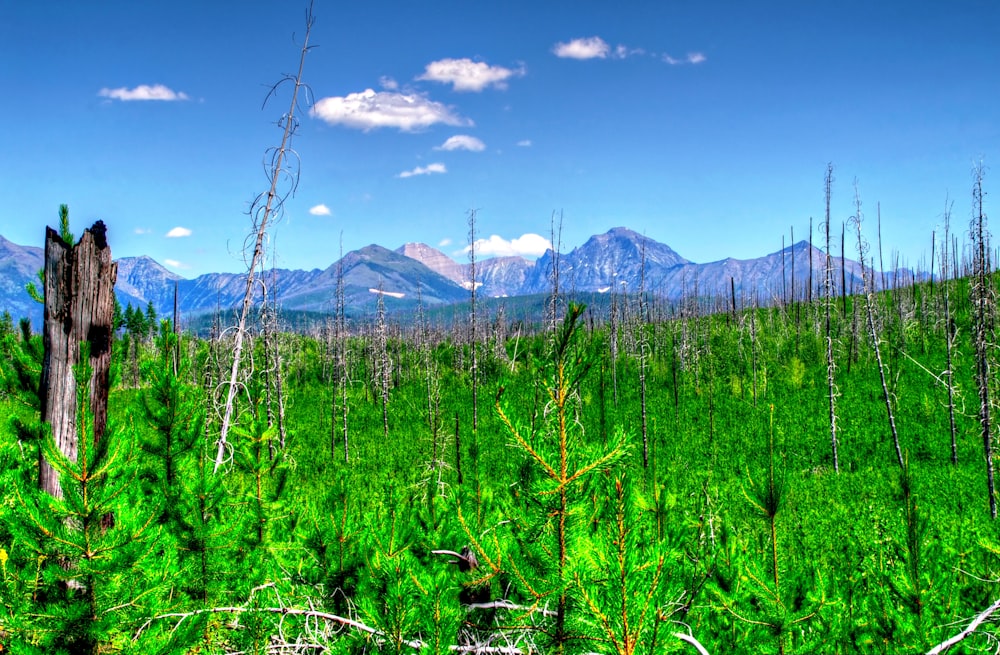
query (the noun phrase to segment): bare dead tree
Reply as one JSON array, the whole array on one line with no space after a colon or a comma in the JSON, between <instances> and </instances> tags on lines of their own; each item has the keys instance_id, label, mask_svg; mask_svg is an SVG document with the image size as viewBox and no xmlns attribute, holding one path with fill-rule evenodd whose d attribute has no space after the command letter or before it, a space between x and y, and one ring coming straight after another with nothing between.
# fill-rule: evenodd
<instances>
[{"instance_id":1,"label":"bare dead tree","mask_svg":"<svg viewBox=\"0 0 1000 655\"><path fill-rule=\"evenodd\" d=\"M950 307L949 260L949 252L951 203L946 201L946 208L944 214L944 238L942 246L941 277L940 285L943 289L943 303L945 326L946 348L946 363L945 378L948 394L949 421L950 427L952 464L957 465L958 461L957 446L957 430L955 418L955 393L953 359L953 353L955 336L955 329L952 324Z\"/></svg>"},{"instance_id":2,"label":"bare dead tree","mask_svg":"<svg viewBox=\"0 0 1000 655\"><path fill-rule=\"evenodd\" d=\"M181 344L180 317L178 299L178 282L175 280L173 292L173 329L175 340L173 352L173 372L175 376L178 375L180 367L180 348Z\"/></svg>"},{"instance_id":3,"label":"bare dead tree","mask_svg":"<svg viewBox=\"0 0 1000 655\"><path fill-rule=\"evenodd\" d=\"M989 235L986 216L983 210L983 188L984 167L980 162L973 170L973 199L970 232L973 250L972 267L972 283L970 287L970 297L973 307L973 338L975 354L975 375L980 401L979 419L987 473L988 496L991 519L997 519L997 507L994 478L992 436L992 411L995 395L992 388L991 373L994 364L995 350L995 328L996 298L990 278L991 270L989 258Z\"/></svg>"},{"instance_id":4,"label":"bare dead tree","mask_svg":"<svg viewBox=\"0 0 1000 655\"><path fill-rule=\"evenodd\" d=\"M810 307L812 306L814 285L813 282L813 220L810 216L809 223L809 246L808 255L809 267L808 290L808 303Z\"/></svg>"},{"instance_id":5,"label":"bare dead tree","mask_svg":"<svg viewBox=\"0 0 1000 655\"><path fill-rule=\"evenodd\" d=\"M339 392L341 399L341 416L344 459L345 464L349 462L348 386L349 378L348 351L343 262L343 241L341 233L340 252L340 257L338 261L336 291L336 365L337 387L335 394Z\"/></svg>"},{"instance_id":6,"label":"bare dead tree","mask_svg":"<svg viewBox=\"0 0 1000 655\"><path fill-rule=\"evenodd\" d=\"M550 333L554 334L558 326L559 316L558 310L560 289L560 266L561 236L563 216L561 210L557 216L556 212L552 213L550 226L552 249L552 266L550 272L550 279L551 293L548 304L548 323L547 328Z\"/></svg>"},{"instance_id":7,"label":"bare dead tree","mask_svg":"<svg viewBox=\"0 0 1000 655\"><path fill-rule=\"evenodd\" d=\"M609 355L611 362L611 370L613 398L616 408L618 403L618 390L617 367L619 340L620 321L619 319L618 280L612 276L610 293L609 322Z\"/></svg>"},{"instance_id":8,"label":"bare dead tree","mask_svg":"<svg viewBox=\"0 0 1000 655\"><path fill-rule=\"evenodd\" d=\"M470 290L470 342L472 363L471 368L472 406L472 425L473 435L478 431L478 367L477 346L478 342L477 325L477 299L476 254L476 222L477 212L474 208L468 211L469 241L469 268Z\"/></svg>"},{"instance_id":9,"label":"bare dead tree","mask_svg":"<svg viewBox=\"0 0 1000 655\"><path fill-rule=\"evenodd\" d=\"M637 332L638 362L640 389L641 417L641 426L643 449L643 469L649 468L649 451L647 405L647 387L646 380L649 355L649 343L646 329L648 324L645 319L646 309L646 239L644 236L640 244L640 279L638 299L638 316L634 328Z\"/></svg>"},{"instance_id":10,"label":"bare dead tree","mask_svg":"<svg viewBox=\"0 0 1000 655\"><path fill-rule=\"evenodd\" d=\"M891 402L891 397L886 378L886 366L881 355L880 340L876 323L876 300L874 286L874 269L870 270L870 275L866 273L864 264L868 246L862 235L863 216L861 210L861 201L857 181L855 181L855 215L850 218L857 230L858 236L858 250L862 276L865 285L864 289L865 305L867 317L868 333L871 339L879 370L883 398L886 409L888 421L898 463L902 470L906 467L900 444Z\"/></svg>"},{"instance_id":11,"label":"bare dead tree","mask_svg":"<svg viewBox=\"0 0 1000 655\"><path fill-rule=\"evenodd\" d=\"M833 461L835 473L839 473L839 463L837 443L836 401L837 393L835 378L835 365L831 324L831 313L833 277L833 269L830 247L830 211L833 175L833 164L828 164L824 185L825 191L825 218L824 223L826 238L826 250L824 272L825 335L826 349L830 431Z\"/></svg>"},{"instance_id":12,"label":"bare dead tree","mask_svg":"<svg viewBox=\"0 0 1000 655\"><path fill-rule=\"evenodd\" d=\"M758 349L757 326L756 319L759 306L758 298L755 296L751 309L749 313L750 319L751 352L752 374L752 387L753 407L757 408L758 398L758 364L757 355ZM711 338L705 343L710 344Z\"/></svg>"},{"instance_id":13,"label":"bare dead tree","mask_svg":"<svg viewBox=\"0 0 1000 655\"><path fill-rule=\"evenodd\" d=\"M248 319L252 302L256 274L263 261L268 225L275 214L281 212L285 198L294 191L298 180L297 156L291 148L291 142L298 125L297 116L299 94L303 87L302 78L305 58L310 49L309 39L314 19L311 4L306 16L306 28L300 55L298 71L294 77L287 76L271 88L268 98L285 82L292 82L293 88L288 111L279 119L278 124L284 131L279 147L268 150L265 156L265 170L270 182L270 189L255 199L249 211L253 221L253 248L249 263L244 295L235 332L231 370L228 378L223 417L214 465L215 473L226 459L228 433L233 419Z\"/></svg>"},{"instance_id":14,"label":"bare dead tree","mask_svg":"<svg viewBox=\"0 0 1000 655\"><path fill-rule=\"evenodd\" d=\"M792 301L794 305L795 312L796 344L796 353L798 353L801 333L801 304L796 294L795 261L795 251L794 226L790 226L790 238L792 243L791 260L791 278L790 280Z\"/></svg>"},{"instance_id":15,"label":"bare dead tree","mask_svg":"<svg viewBox=\"0 0 1000 655\"><path fill-rule=\"evenodd\" d=\"M495 361L500 362L506 362L508 358L506 347L506 343L508 336L508 327L505 304L501 303L498 307L494 316L491 333L492 341L492 356Z\"/></svg>"},{"instance_id":16,"label":"bare dead tree","mask_svg":"<svg viewBox=\"0 0 1000 655\"><path fill-rule=\"evenodd\" d=\"M377 293L374 365L374 371L376 387L379 393L382 410L384 437L388 439L389 428L388 421L389 390L392 374L391 370L392 366L388 350L387 328L385 310L383 282L380 278Z\"/></svg>"},{"instance_id":17,"label":"bare dead tree","mask_svg":"<svg viewBox=\"0 0 1000 655\"><path fill-rule=\"evenodd\" d=\"M847 312L847 296L846 269L846 224L842 222L841 249L840 267L841 277L841 286L840 293L842 301L842 318L846 320Z\"/></svg>"},{"instance_id":18,"label":"bare dead tree","mask_svg":"<svg viewBox=\"0 0 1000 655\"><path fill-rule=\"evenodd\" d=\"M883 290L887 289L887 284L885 268L883 258L883 253L881 233L881 219L880 202L878 202L876 206L877 212L877 234L881 283L881 289Z\"/></svg>"},{"instance_id":19,"label":"bare dead tree","mask_svg":"<svg viewBox=\"0 0 1000 655\"><path fill-rule=\"evenodd\" d=\"M45 237L43 361L40 383L41 420L49 424L57 447L71 461L76 462L80 438L87 436L78 434L77 418L78 406L77 378L73 368L84 363L81 343L86 343L87 365L90 371L88 399L93 420L94 440L101 439L106 428L110 375L114 295L113 290L117 275L117 263L113 262L104 223L98 220L86 231L77 244L67 243L53 228L47 228ZM51 496L61 498L62 492L57 473L39 454L39 487Z\"/></svg>"}]
</instances>

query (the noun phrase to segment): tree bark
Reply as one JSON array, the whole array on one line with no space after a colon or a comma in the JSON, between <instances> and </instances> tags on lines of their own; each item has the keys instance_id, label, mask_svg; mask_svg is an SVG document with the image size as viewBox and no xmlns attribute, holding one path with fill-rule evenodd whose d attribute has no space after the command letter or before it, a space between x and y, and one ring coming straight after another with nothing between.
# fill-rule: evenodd
<instances>
[{"instance_id":1,"label":"tree bark","mask_svg":"<svg viewBox=\"0 0 1000 655\"><path fill-rule=\"evenodd\" d=\"M89 345L90 390L88 394L95 442L101 438L106 428L114 301L114 286L117 274L117 263L113 262L104 223L98 220L81 238L76 245L66 244L55 230L47 227L45 245L44 359L40 385L42 420L50 425L57 447L70 461L76 461L80 436L77 432L77 391L74 367L81 364L81 342ZM39 472L39 487L54 497L63 497L57 472L42 459Z\"/></svg>"}]
</instances>

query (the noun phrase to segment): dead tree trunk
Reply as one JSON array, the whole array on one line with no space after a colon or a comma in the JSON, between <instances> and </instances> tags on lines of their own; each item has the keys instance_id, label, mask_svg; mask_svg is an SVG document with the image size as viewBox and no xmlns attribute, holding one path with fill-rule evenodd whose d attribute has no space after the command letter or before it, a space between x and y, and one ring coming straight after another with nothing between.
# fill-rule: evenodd
<instances>
[{"instance_id":1,"label":"dead tree trunk","mask_svg":"<svg viewBox=\"0 0 1000 655\"><path fill-rule=\"evenodd\" d=\"M834 470L839 474L839 463L837 441L836 403L837 391L835 379L835 365L831 324L832 285L832 260L830 250L830 210L832 187L832 164L829 164L825 178L825 196L826 204L825 217L826 249L824 273L825 332L829 405L830 432Z\"/></svg>"},{"instance_id":2,"label":"dead tree trunk","mask_svg":"<svg viewBox=\"0 0 1000 655\"><path fill-rule=\"evenodd\" d=\"M74 367L81 364L81 343L87 344L90 379L89 399L95 440L100 439L106 428L114 301L114 288L117 272L106 237L106 226L98 220L82 237L76 245L67 244L54 229L47 228L45 246L44 360L40 383L42 420L50 425L56 445L69 460L76 462L80 435L76 434L77 392ZM57 472L42 459L39 472L39 487L54 497L63 497Z\"/></svg>"}]
</instances>

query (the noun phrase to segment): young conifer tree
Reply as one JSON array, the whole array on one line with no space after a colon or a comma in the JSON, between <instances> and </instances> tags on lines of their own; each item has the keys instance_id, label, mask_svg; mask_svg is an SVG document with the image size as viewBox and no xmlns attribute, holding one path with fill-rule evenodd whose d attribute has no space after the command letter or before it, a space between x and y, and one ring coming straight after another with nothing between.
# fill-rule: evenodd
<instances>
[{"instance_id":1,"label":"young conifer tree","mask_svg":"<svg viewBox=\"0 0 1000 655\"><path fill-rule=\"evenodd\" d=\"M564 320L552 336L552 351L547 361L539 363L539 384L543 386L548 402L543 424L530 435L510 417L502 403L503 387L499 390L496 406L499 417L508 430L515 445L524 455L535 482L521 492L535 498L524 510L533 514L518 518L519 540L525 550L519 558L508 558L512 578L516 580L531 607L538 609L548 606L552 619L540 628L543 641L559 654L586 636L570 612L575 578L588 547L581 534L585 527L579 520L586 498L580 491L598 471L609 469L621 460L627 451L623 433L611 446L592 446L584 441L578 417L581 400L579 392L581 382L593 363L577 341L584 307L570 302ZM473 535L469 533L481 561L497 561L479 546Z\"/></svg>"},{"instance_id":2,"label":"young conifer tree","mask_svg":"<svg viewBox=\"0 0 1000 655\"><path fill-rule=\"evenodd\" d=\"M592 555L597 565L589 575L577 571L575 579L582 606L589 615L586 622L598 627L596 638L617 655L631 655L644 652L656 652L656 643L663 638L660 627L661 619L660 609L666 599L668 571L666 557L646 516L639 513L631 482L625 474L621 473L614 477L608 499L607 515L611 519L601 523L599 541Z\"/></svg>"},{"instance_id":3,"label":"young conifer tree","mask_svg":"<svg viewBox=\"0 0 1000 655\"><path fill-rule=\"evenodd\" d=\"M59 476L62 498L54 497L30 485L15 484L18 519L11 525L19 547L32 552L35 565L22 570L20 587L29 600L29 610L18 618L15 637L20 643L40 645L48 652L101 653L143 616L154 614L167 595L175 564L171 549L162 547L163 537L155 519L160 514L137 482L138 468L132 454L135 450L131 433L110 424L99 441L95 437L93 416L86 401L89 366L79 365L75 370L78 397L77 428L80 439L76 462L63 455L49 434L43 441L44 458Z\"/></svg>"}]
</instances>

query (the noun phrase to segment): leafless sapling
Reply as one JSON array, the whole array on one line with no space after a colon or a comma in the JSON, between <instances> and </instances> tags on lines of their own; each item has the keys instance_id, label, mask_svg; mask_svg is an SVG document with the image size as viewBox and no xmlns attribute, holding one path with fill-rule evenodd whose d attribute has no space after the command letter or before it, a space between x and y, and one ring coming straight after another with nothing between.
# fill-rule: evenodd
<instances>
[{"instance_id":1,"label":"leafless sapling","mask_svg":"<svg viewBox=\"0 0 1000 655\"><path fill-rule=\"evenodd\" d=\"M279 146L268 150L265 156L265 168L270 184L269 189L254 200L249 211L253 222L252 249L238 322L235 328L231 370L228 377L223 417L214 465L216 473L226 459L228 433L232 424L240 376L242 358L257 271L262 265L268 226L275 214L281 212L284 200L295 189L298 179L297 156L291 148L291 142L298 125L296 114L299 107L299 96L304 87L302 80L305 58L310 49L309 39L314 20L311 5L306 16L306 28L300 54L298 70L295 76L287 76L272 88L268 98L285 82L290 82L293 87L288 111L279 119L278 124L282 129L283 135Z\"/></svg>"},{"instance_id":2,"label":"leafless sapling","mask_svg":"<svg viewBox=\"0 0 1000 655\"><path fill-rule=\"evenodd\" d=\"M992 411L995 400L992 376L996 349L995 330L996 300L991 278L991 264L989 258L989 235L986 216L983 207L983 187L984 168L981 163L973 169L973 191L972 218L970 224L970 234L972 242L972 276L970 288L970 296L973 312L973 342L975 353L975 376L980 400L979 419L987 473L988 498L991 518L997 519L997 508L994 478L992 436Z\"/></svg>"},{"instance_id":3,"label":"leafless sapling","mask_svg":"<svg viewBox=\"0 0 1000 655\"><path fill-rule=\"evenodd\" d=\"M826 250L824 272L825 335L826 349L830 429L833 462L835 472L839 473L839 463L837 441L836 401L837 393L835 374L836 369L833 350L833 341L831 325L831 309L833 289L833 269L830 247L830 210L833 176L833 164L828 164L824 185L825 191L825 218L824 223L826 238Z\"/></svg>"},{"instance_id":4,"label":"leafless sapling","mask_svg":"<svg viewBox=\"0 0 1000 655\"><path fill-rule=\"evenodd\" d=\"M868 334L871 340L879 371L883 398L886 409L888 422L898 463L902 470L905 464L896 426L886 375L887 367L882 357L880 345L880 339L876 319L877 314L874 278L874 270L870 270L870 274L866 274L864 262L869 247L862 234L863 215L861 211L861 201L857 181L855 181L855 215L850 218L857 230L858 238L857 244L862 277L864 281L864 291L865 307L867 318Z\"/></svg>"}]
</instances>

